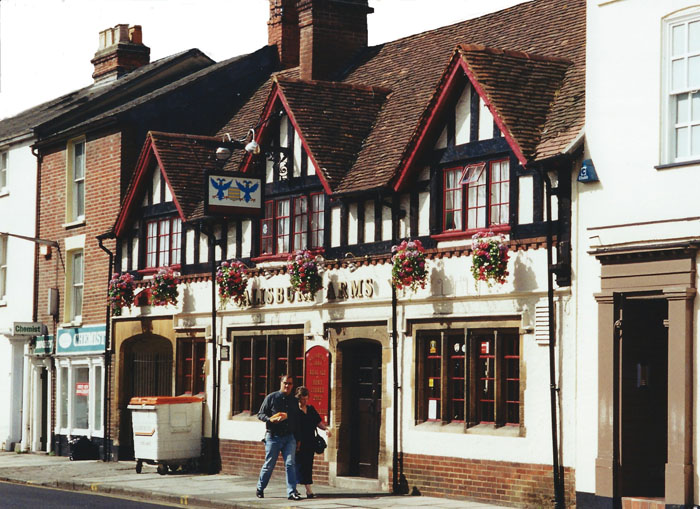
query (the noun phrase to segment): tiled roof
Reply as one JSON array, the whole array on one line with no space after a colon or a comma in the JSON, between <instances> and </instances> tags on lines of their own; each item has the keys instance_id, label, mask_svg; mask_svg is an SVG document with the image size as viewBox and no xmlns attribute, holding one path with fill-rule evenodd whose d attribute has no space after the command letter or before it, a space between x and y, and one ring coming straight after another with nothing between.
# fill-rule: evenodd
<instances>
[{"instance_id":1,"label":"tiled roof","mask_svg":"<svg viewBox=\"0 0 700 509\"><path fill-rule=\"evenodd\" d=\"M550 109L562 84L571 62L561 59L538 56L522 52L500 50L479 45L460 45L457 51L465 63L469 72L475 79L479 88L484 89L486 101L505 126L527 160L536 159L536 152L541 139L556 139L556 129L546 129L547 122L551 120Z\"/></svg>"},{"instance_id":2,"label":"tiled roof","mask_svg":"<svg viewBox=\"0 0 700 509\"><path fill-rule=\"evenodd\" d=\"M390 90L372 123L372 128L360 144L356 138L352 142L359 150L354 158L347 154L338 159L332 177L336 194L391 186L409 157L412 144L420 132L427 111L456 48L461 47L461 54L470 64L529 161L538 161L561 154L578 138L584 127L586 0L532 0L507 9L366 49L340 78L339 82L366 89L373 87ZM272 78L261 86L219 132L242 138L251 127L258 125L273 84ZM318 94L292 106L294 116L318 117L330 100ZM322 124L335 131L346 115L337 107L333 111L337 118L324 118ZM244 160L244 153L236 150L226 169L237 170ZM298 68L278 74L278 82L284 77L298 78ZM339 87L333 91L335 98L354 89ZM310 148L314 152L334 149L324 141L324 147Z\"/></svg>"},{"instance_id":3,"label":"tiled roof","mask_svg":"<svg viewBox=\"0 0 700 509\"><path fill-rule=\"evenodd\" d=\"M197 49L191 49L155 61L134 70L120 78L106 83L93 84L26 110L12 117L0 120L0 142L40 129L44 134L50 133L52 123L60 122L74 114L89 115L98 107L104 107L120 100L128 100L131 89L138 90L137 95L152 86L151 80L163 73L168 73L186 61L201 68L214 62Z\"/></svg>"},{"instance_id":4,"label":"tiled roof","mask_svg":"<svg viewBox=\"0 0 700 509\"><path fill-rule=\"evenodd\" d=\"M275 79L271 78L258 88L232 118L219 130L218 135L222 137L228 135L235 139L240 139L245 137L250 129L258 125L261 121L264 107L270 95ZM230 159L226 162L225 170L230 171L234 171L238 170L243 160L246 153L242 151L234 151ZM290 78L293 79L298 79L298 68L287 70L276 74L276 79Z\"/></svg>"},{"instance_id":5,"label":"tiled roof","mask_svg":"<svg viewBox=\"0 0 700 509\"><path fill-rule=\"evenodd\" d=\"M289 106L294 120L298 126L302 137L320 168L321 173L332 189L337 187L348 168L352 167L366 137L371 130L389 92L386 88L368 87L336 82L304 81L279 77L277 81L281 94Z\"/></svg>"},{"instance_id":6,"label":"tiled roof","mask_svg":"<svg viewBox=\"0 0 700 509\"><path fill-rule=\"evenodd\" d=\"M214 137L155 132L150 132L149 135L153 142L153 148L164 172L186 221L192 220L197 215L201 216L203 209L203 181L204 173L208 170L213 170L217 169L215 154L216 148L221 145L221 138Z\"/></svg>"},{"instance_id":7,"label":"tiled roof","mask_svg":"<svg viewBox=\"0 0 700 509\"><path fill-rule=\"evenodd\" d=\"M545 132L535 151L535 159L542 159L559 154L577 137L584 124L585 50L585 32L586 0L534 0L504 10L367 49L364 59L344 77L343 81L390 88L393 92L380 113L375 127L366 140L355 164L337 191L346 192L389 185L406 154L406 150L418 127L420 119L427 107L455 48L462 44L480 44L485 46L569 60L572 64L567 71L564 82L556 97L546 121Z\"/></svg>"}]
</instances>

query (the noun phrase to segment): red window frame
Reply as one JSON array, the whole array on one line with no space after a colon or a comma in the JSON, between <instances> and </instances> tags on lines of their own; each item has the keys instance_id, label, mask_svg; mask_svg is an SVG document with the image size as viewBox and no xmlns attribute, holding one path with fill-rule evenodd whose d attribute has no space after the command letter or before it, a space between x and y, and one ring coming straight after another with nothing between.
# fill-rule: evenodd
<instances>
[{"instance_id":1,"label":"red window frame","mask_svg":"<svg viewBox=\"0 0 700 509\"><path fill-rule=\"evenodd\" d=\"M276 248L277 254L290 253L291 229L291 200L287 198L275 201L275 222Z\"/></svg>"},{"instance_id":2,"label":"red window frame","mask_svg":"<svg viewBox=\"0 0 700 509\"><path fill-rule=\"evenodd\" d=\"M324 200L325 196L322 192L312 194L266 201L264 217L260 221L261 228L260 239L261 255L266 257L286 254L299 249L318 249L323 247L324 235Z\"/></svg>"},{"instance_id":3,"label":"red window frame","mask_svg":"<svg viewBox=\"0 0 700 509\"><path fill-rule=\"evenodd\" d=\"M417 422L438 421L445 423L464 423L468 425L519 426L521 422L520 336L515 328L497 328L479 329L456 328L448 330L418 330L416 350L416 383L417 393L416 416Z\"/></svg>"},{"instance_id":4,"label":"red window frame","mask_svg":"<svg viewBox=\"0 0 700 509\"><path fill-rule=\"evenodd\" d=\"M482 230L491 229L495 231L503 231L508 229L510 217L510 160L506 158L489 161L476 182L465 184L459 184L462 168L444 168L443 175L442 229L443 234L451 234L470 233Z\"/></svg>"},{"instance_id":5,"label":"red window frame","mask_svg":"<svg viewBox=\"0 0 700 509\"><path fill-rule=\"evenodd\" d=\"M310 234L309 247L313 249L323 247L324 227L325 194L322 193L315 193L310 195L311 200L310 221Z\"/></svg>"},{"instance_id":6,"label":"red window frame","mask_svg":"<svg viewBox=\"0 0 700 509\"><path fill-rule=\"evenodd\" d=\"M293 243L292 248L294 251L306 248L308 244L309 212L307 196L304 195L294 198L293 215Z\"/></svg>"},{"instance_id":7,"label":"red window frame","mask_svg":"<svg viewBox=\"0 0 700 509\"><path fill-rule=\"evenodd\" d=\"M170 217L148 221L146 227L146 268L154 268L179 265L181 260L181 219L178 217Z\"/></svg>"},{"instance_id":8,"label":"red window frame","mask_svg":"<svg viewBox=\"0 0 700 509\"><path fill-rule=\"evenodd\" d=\"M273 243L274 235L274 216L275 204L274 200L265 201L265 214L263 218L260 222L261 224L261 254L274 254L274 241Z\"/></svg>"}]
</instances>

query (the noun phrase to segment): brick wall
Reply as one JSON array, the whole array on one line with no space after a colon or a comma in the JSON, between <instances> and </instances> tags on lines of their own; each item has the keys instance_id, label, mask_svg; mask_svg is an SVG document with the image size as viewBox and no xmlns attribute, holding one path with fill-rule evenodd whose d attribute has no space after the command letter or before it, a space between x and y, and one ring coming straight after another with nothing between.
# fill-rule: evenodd
<instances>
[{"instance_id":1,"label":"brick wall","mask_svg":"<svg viewBox=\"0 0 700 509\"><path fill-rule=\"evenodd\" d=\"M466 499L520 507L526 506L551 507L553 496L552 465L530 464L408 454L403 454L403 471L411 491L416 489L421 495L460 499ZM567 505L572 505L575 500L575 485L574 470L565 468L565 494Z\"/></svg>"},{"instance_id":2,"label":"brick wall","mask_svg":"<svg viewBox=\"0 0 700 509\"><path fill-rule=\"evenodd\" d=\"M96 236L106 232L114 223L120 203L121 136L119 132L111 131L86 138L85 210L85 224L69 227L63 226L66 222L66 148L65 144L44 151L40 173L40 187L38 237L58 241L61 253L54 252L49 260L39 255L37 263L38 293L37 298L38 320L48 324L53 323L47 312L48 289L54 287L59 289L59 308L58 323L54 323L52 334L64 319L66 262L65 238L85 234L83 303L82 316L84 325L104 323L106 315L106 296L108 276L108 255L99 248ZM114 252L115 245L113 241L106 241L105 246Z\"/></svg>"},{"instance_id":3,"label":"brick wall","mask_svg":"<svg viewBox=\"0 0 700 509\"><path fill-rule=\"evenodd\" d=\"M260 441L247 441L225 440L221 439L220 444L220 451L222 463L222 473L252 477L258 478L265 455L264 444ZM316 455L314 461L313 479L314 483L327 485L329 481L328 472L328 463L322 455ZM273 478L284 478L283 462L281 455L273 473Z\"/></svg>"}]
</instances>

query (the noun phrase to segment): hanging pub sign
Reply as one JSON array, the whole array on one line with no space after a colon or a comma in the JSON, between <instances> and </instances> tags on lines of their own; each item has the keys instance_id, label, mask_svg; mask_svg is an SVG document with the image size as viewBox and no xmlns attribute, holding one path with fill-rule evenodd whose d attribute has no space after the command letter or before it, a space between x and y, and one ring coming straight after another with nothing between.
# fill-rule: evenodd
<instances>
[{"instance_id":1,"label":"hanging pub sign","mask_svg":"<svg viewBox=\"0 0 700 509\"><path fill-rule=\"evenodd\" d=\"M322 346L317 345L308 350L305 356L305 361L306 371L305 376L306 384L309 390L309 403L315 407L325 424L329 424L330 377L330 355L328 350Z\"/></svg>"},{"instance_id":2,"label":"hanging pub sign","mask_svg":"<svg viewBox=\"0 0 700 509\"><path fill-rule=\"evenodd\" d=\"M204 190L204 215L240 216L245 217L258 217L262 212L262 208L264 203L263 194L264 183L261 178L254 177L243 173L216 171L209 171L205 173Z\"/></svg>"}]
</instances>

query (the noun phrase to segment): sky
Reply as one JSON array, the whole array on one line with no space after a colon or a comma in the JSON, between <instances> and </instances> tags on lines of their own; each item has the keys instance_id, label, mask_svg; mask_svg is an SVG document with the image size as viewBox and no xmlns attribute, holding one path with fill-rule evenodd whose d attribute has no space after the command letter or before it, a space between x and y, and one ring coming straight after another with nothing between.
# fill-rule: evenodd
<instances>
[{"instance_id":1,"label":"sky","mask_svg":"<svg viewBox=\"0 0 700 509\"><path fill-rule=\"evenodd\" d=\"M0 0L0 119L12 116L28 108L90 84L93 66L90 62L97 49L99 31L119 24L142 25L143 43L151 49L151 61L188 49L198 48L216 62L251 52L267 44L267 21L269 14L269 0ZM375 12L368 16L369 45L374 45L481 15L520 3L525 0L368 0Z\"/></svg>"}]
</instances>

